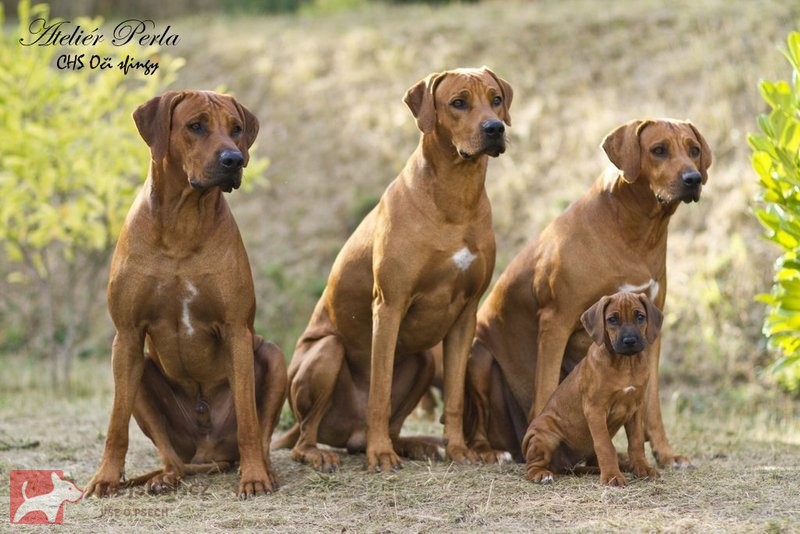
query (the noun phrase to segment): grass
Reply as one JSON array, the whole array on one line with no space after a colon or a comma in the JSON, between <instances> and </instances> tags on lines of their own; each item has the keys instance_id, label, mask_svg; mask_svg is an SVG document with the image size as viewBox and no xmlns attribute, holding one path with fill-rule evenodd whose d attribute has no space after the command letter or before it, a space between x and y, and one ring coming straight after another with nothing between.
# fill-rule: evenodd
<instances>
[{"instance_id":1,"label":"grass","mask_svg":"<svg viewBox=\"0 0 800 534\"><path fill-rule=\"evenodd\" d=\"M611 2L600 8L590 0L544 0L536 3L500 1L442 7L367 5L357 11L301 17L197 17L170 21L183 40L174 52L188 59L176 87L226 88L261 118L258 151L271 159L268 186L229 197L248 248L258 294L257 330L282 344L288 355L307 321L334 257L360 215L397 173L419 139L412 117L401 101L405 89L430 72L460 66L489 64L515 87L509 151L491 163L487 185L494 212L499 273L523 244L591 184L606 164L597 145L618 124L642 115L690 118L708 138L715 158L701 204L680 207L670 226L669 289L661 370L666 423L673 444L694 459L698 469L666 473L656 482L637 481L626 489L604 489L591 477L563 477L550 487L535 487L524 480L522 466L458 466L409 462L401 472L388 475L366 475L363 456L346 457L340 474L320 475L291 461L286 450L272 455L283 486L276 494L247 504L234 501L235 473L194 479L173 496L121 498L67 506L67 522L86 530L221 531L231 529L286 531L689 531L797 531L800 520L800 408L797 401L777 395L761 369L770 361L760 331L764 309L752 297L768 289L777 250L759 238L761 229L749 211L757 189L745 139L764 107L756 90L759 78L786 78L789 70L778 50L789 31L800 24L800 5L790 2L658 2L654 0ZM0 496L6 495L9 469L62 468L84 486L98 464L110 407L110 366L93 358L77 361L69 394L50 393L42 367L22 357L2 356L5 371L0 376ZM154 449L133 423L128 469L135 475L158 465ZM110 322L98 321L95 337L108 351ZM438 432L438 426L414 419L406 431Z\"/></svg>"},{"instance_id":2,"label":"grass","mask_svg":"<svg viewBox=\"0 0 800 534\"><path fill-rule=\"evenodd\" d=\"M276 494L243 503L233 497L238 481L236 473L188 478L175 494L155 497L142 494L139 490L108 499L66 505L66 525L92 531L150 531L181 532L198 527L204 532L220 532L231 529L284 532L465 531L606 531L610 530L680 532L724 531L729 532L795 532L800 521L800 408L788 399L765 396L753 390L732 391L664 393L666 421L675 445L692 457L697 469L665 472L659 481L634 480L627 488L602 488L595 477L562 476L552 486L537 486L525 481L523 465L458 466L445 462L409 462L397 473L377 475L366 474L364 455L344 456L341 470L333 475L321 474L291 460L288 450L273 451L272 458L282 486ZM15 398L14 405L0 401L0 441L18 445L38 441L36 448L0 450L0 500L7 499L9 469L61 468L83 487L95 469L101 453L110 402L111 388L101 387L93 393L68 400L39 389ZM133 423L127 463L129 474L138 474L158 466L156 451ZM432 433L441 427L415 415L407 422L406 433ZM7 508L0 507L0 522L6 522Z\"/></svg>"}]
</instances>

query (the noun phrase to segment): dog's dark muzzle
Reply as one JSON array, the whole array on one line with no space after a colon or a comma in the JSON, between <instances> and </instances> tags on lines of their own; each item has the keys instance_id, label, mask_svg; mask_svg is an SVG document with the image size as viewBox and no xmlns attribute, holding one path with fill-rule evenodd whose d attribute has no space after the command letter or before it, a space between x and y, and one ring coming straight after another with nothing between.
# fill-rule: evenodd
<instances>
[{"instance_id":1,"label":"dog's dark muzzle","mask_svg":"<svg viewBox=\"0 0 800 534\"><path fill-rule=\"evenodd\" d=\"M496 157L505 152L505 126L503 122L499 120L493 119L484 122L481 126L485 145L484 152L492 157Z\"/></svg>"},{"instance_id":2,"label":"dog's dark muzzle","mask_svg":"<svg viewBox=\"0 0 800 534\"><path fill-rule=\"evenodd\" d=\"M639 329L623 329L613 344L614 352L621 355L633 355L642 352L646 346L638 330Z\"/></svg>"},{"instance_id":3,"label":"dog's dark muzzle","mask_svg":"<svg viewBox=\"0 0 800 534\"><path fill-rule=\"evenodd\" d=\"M693 202L698 202L700 198L702 187L702 176L700 172L696 170L692 170L681 173L681 179L683 186L683 191L681 195L681 200L686 203Z\"/></svg>"}]
</instances>

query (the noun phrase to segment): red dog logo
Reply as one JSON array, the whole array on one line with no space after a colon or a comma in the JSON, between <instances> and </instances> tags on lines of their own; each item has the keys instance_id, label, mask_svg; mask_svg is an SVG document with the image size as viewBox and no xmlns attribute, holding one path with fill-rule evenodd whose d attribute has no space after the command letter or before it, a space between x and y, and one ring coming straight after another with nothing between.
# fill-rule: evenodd
<instances>
[{"instance_id":1,"label":"red dog logo","mask_svg":"<svg viewBox=\"0 0 800 534\"><path fill-rule=\"evenodd\" d=\"M64 479L62 471L58 470L11 470L10 475L10 512L9 516L12 524L63 524L65 502L76 502L82 498L83 492L70 481Z\"/></svg>"}]
</instances>

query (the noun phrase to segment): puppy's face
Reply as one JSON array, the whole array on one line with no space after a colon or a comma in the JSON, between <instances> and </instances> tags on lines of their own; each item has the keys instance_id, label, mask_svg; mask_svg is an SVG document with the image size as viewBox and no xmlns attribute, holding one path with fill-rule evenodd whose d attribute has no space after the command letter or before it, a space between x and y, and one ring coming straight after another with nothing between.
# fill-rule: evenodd
<instances>
[{"instance_id":1,"label":"puppy's face","mask_svg":"<svg viewBox=\"0 0 800 534\"><path fill-rule=\"evenodd\" d=\"M487 68L477 69L460 69L433 74L411 87L406 94L405 101L416 118L418 126L424 134L434 134L444 143L450 143L461 159L468 160L485 155L496 157L503 153L506 147L505 125L510 125L509 107L514 94L511 86Z\"/></svg>"},{"instance_id":2,"label":"puppy's face","mask_svg":"<svg viewBox=\"0 0 800 534\"><path fill-rule=\"evenodd\" d=\"M605 296L582 315L581 320L588 333L596 344L605 346L616 354L629 356L640 353L657 338L663 318L662 313L654 306L646 295L621 292L610 296Z\"/></svg>"}]
</instances>

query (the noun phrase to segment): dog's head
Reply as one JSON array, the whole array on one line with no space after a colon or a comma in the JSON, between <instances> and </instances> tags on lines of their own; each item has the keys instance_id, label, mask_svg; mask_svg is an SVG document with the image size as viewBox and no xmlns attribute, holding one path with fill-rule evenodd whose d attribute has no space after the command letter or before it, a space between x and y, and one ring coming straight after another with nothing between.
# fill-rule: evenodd
<instances>
[{"instance_id":1,"label":"dog's head","mask_svg":"<svg viewBox=\"0 0 800 534\"><path fill-rule=\"evenodd\" d=\"M708 179L707 171L712 162L712 155L708 143L691 122L666 119L660 120L634 120L617 128L606 137L602 146L612 163L622 171L624 180L630 183L643 179L647 181L654 196L660 205L672 211L680 202L695 202L699 200L702 188Z\"/></svg>"},{"instance_id":2,"label":"dog's head","mask_svg":"<svg viewBox=\"0 0 800 534\"><path fill-rule=\"evenodd\" d=\"M511 125L509 110L513 96L513 91L510 85L486 67L476 69L460 69L431 74L407 90L404 100L416 119L418 128L426 135L436 135L444 144L451 144L460 159L468 160L484 155L496 157L503 153L506 147L505 125Z\"/></svg>"},{"instance_id":3,"label":"dog's head","mask_svg":"<svg viewBox=\"0 0 800 534\"><path fill-rule=\"evenodd\" d=\"M639 353L655 341L660 331L663 318L662 312L654 305L646 295L622 292L603 297L582 314L581 321L587 332L595 343L605 347L611 352L622 355L634 355Z\"/></svg>"},{"instance_id":4,"label":"dog's head","mask_svg":"<svg viewBox=\"0 0 800 534\"><path fill-rule=\"evenodd\" d=\"M140 134L151 149L152 160L160 164L165 157L169 164L180 168L185 174L191 187L201 191L217 186L227 193L241 185L242 169L249 161L248 150L255 140L259 127L258 119L247 109L230 96L208 91L191 91L179 92L169 91L146 102L132 114Z\"/></svg>"}]
</instances>

